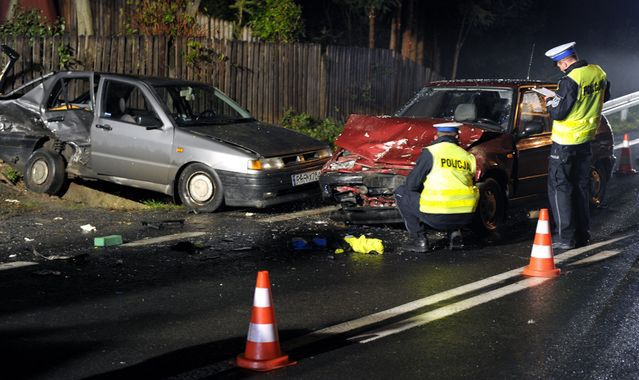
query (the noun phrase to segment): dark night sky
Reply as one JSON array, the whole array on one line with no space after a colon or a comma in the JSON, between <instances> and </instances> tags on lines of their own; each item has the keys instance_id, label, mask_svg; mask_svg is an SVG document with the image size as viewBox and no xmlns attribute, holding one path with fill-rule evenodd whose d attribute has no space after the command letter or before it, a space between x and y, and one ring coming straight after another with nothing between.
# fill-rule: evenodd
<instances>
[{"instance_id":1,"label":"dark night sky","mask_svg":"<svg viewBox=\"0 0 639 380\"><path fill-rule=\"evenodd\" d=\"M460 69L458 77L473 78L483 77L516 78L526 78L533 42L535 47L530 79L539 79L556 81L562 75L544 55L545 51L557 45L576 40L578 56L592 63L599 64L606 71L611 82L613 97L639 90L639 0L558 0L554 1L543 0L537 2L533 10L523 19L509 25L498 26L486 32L470 35L462 52Z\"/></svg>"}]
</instances>

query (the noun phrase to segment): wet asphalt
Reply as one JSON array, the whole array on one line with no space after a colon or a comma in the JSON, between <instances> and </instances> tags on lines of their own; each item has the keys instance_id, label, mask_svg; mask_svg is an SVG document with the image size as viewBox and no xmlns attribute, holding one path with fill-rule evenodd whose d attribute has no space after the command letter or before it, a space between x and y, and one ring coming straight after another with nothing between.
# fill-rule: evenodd
<instances>
[{"instance_id":1,"label":"wet asphalt","mask_svg":"<svg viewBox=\"0 0 639 380\"><path fill-rule=\"evenodd\" d=\"M519 276L358 329L296 344L314 331L379 312L524 266L529 262L536 221L525 217L531 207L512 210L503 237L496 242L469 235L466 249L452 252L443 248L444 240L429 254L404 253L399 247L405 236L401 226L351 226L333 222L326 213L277 222L264 222L260 220L326 205L317 201L278 207L269 210L229 209L217 214L193 215L183 210L120 212L62 206L41 207L5 203L0 228L0 263L28 261L37 265L0 271L0 359L11 378L73 379L78 378L235 378L252 377L325 379L330 378L638 378L639 328L637 242L639 176L612 178L606 207L592 211L593 243L628 235L626 239L598 248L559 265L563 273L557 278L388 337L364 343L351 339L406 320L521 281ZM234 368L231 360L244 350L257 270L269 270L281 346L299 364L262 375ZM120 234L126 242L187 232L202 232L202 236L139 247L93 248L93 237ZM333 249L347 233L383 239L385 254L334 253ZM310 241L316 237L326 238L329 246L298 250L292 247L294 237ZM574 264L577 260L606 250L620 251L614 257L590 264ZM83 233L79 227L90 223L97 231ZM157 227L165 220L185 220L181 223Z\"/></svg>"}]
</instances>

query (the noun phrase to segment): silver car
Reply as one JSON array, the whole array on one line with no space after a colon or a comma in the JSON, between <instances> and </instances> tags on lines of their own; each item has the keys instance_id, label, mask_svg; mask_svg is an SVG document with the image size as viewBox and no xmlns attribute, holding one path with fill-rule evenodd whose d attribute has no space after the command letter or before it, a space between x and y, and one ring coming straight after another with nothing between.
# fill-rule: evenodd
<instances>
[{"instance_id":1,"label":"silver car","mask_svg":"<svg viewBox=\"0 0 639 380\"><path fill-rule=\"evenodd\" d=\"M222 205L262 207L319 195L318 181L320 169L332 154L327 144L291 130L259 122L240 106L216 88L198 82L87 72L61 72L49 74L0 97L0 158L22 172L27 188L35 192L58 194L69 177L97 179L171 195L196 212L213 212ZM17 54L11 58L0 79L0 84L16 58ZM3 50L11 57L14 52L4 45Z\"/></svg>"}]
</instances>

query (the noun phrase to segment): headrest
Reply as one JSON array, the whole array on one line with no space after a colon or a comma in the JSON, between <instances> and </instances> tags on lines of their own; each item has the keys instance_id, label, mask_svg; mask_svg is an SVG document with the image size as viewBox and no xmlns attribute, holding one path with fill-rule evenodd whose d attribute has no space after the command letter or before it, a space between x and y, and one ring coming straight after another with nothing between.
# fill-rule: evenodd
<instances>
[{"instance_id":1,"label":"headrest","mask_svg":"<svg viewBox=\"0 0 639 380\"><path fill-rule=\"evenodd\" d=\"M454 113L454 119L457 121L475 121L477 117L477 106L472 103L462 103L457 106Z\"/></svg>"}]
</instances>

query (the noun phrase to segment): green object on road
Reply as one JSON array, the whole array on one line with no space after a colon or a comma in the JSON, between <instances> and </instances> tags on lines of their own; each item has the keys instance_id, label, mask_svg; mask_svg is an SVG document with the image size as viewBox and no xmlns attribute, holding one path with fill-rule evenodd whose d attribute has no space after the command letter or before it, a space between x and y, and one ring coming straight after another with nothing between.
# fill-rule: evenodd
<instances>
[{"instance_id":1,"label":"green object on road","mask_svg":"<svg viewBox=\"0 0 639 380\"><path fill-rule=\"evenodd\" d=\"M122 236L120 235L108 235L110 236L96 237L94 239L94 246L97 247L102 247L120 245L123 243Z\"/></svg>"}]
</instances>

